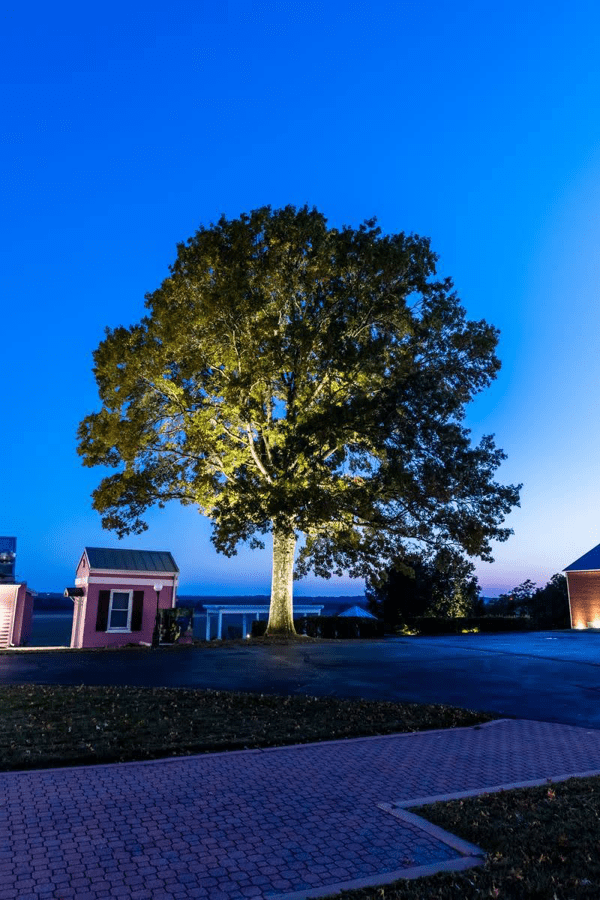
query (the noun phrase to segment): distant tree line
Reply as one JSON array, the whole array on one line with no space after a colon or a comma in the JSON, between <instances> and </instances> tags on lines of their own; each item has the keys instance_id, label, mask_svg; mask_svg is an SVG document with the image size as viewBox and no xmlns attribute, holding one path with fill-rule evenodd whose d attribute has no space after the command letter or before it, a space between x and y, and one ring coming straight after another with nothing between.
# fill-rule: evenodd
<instances>
[{"instance_id":1,"label":"distant tree line","mask_svg":"<svg viewBox=\"0 0 600 900\"><path fill-rule=\"evenodd\" d=\"M383 579L367 581L366 594L369 610L384 622L386 633L396 633L408 628L420 617L452 618L480 616L507 617L528 617L535 629L570 628L570 620L566 576L556 573L542 589L529 580L486 604L481 596L479 584L474 572L474 565L462 557L450 553L438 555L434 560L425 561L415 556L406 558L404 564L389 569Z\"/></svg>"},{"instance_id":2,"label":"distant tree line","mask_svg":"<svg viewBox=\"0 0 600 900\"><path fill-rule=\"evenodd\" d=\"M498 598L487 605L486 610L489 615L529 616L536 627L543 628L570 628L570 621L567 582L566 577L557 572L543 588L538 588L535 583L528 579L505 594L501 594Z\"/></svg>"},{"instance_id":3,"label":"distant tree line","mask_svg":"<svg viewBox=\"0 0 600 900\"><path fill-rule=\"evenodd\" d=\"M380 582L371 579L366 586L366 596L370 611L384 621L385 631L394 633L410 626L417 618L428 616L449 618L473 615L478 606L479 584L473 573L474 565L459 555L441 551L432 561L424 559L415 554L405 557L404 562L390 569Z\"/></svg>"}]
</instances>

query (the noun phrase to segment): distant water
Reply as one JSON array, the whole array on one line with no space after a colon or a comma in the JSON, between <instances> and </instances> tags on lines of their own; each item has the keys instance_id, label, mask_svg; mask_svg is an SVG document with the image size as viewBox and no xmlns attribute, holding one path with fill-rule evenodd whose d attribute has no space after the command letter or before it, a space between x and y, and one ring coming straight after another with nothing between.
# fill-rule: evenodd
<instances>
[{"instance_id":1,"label":"distant water","mask_svg":"<svg viewBox=\"0 0 600 900\"><path fill-rule=\"evenodd\" d=\"M45 612L33 612L31 639L29 645L33 647L70 646L73 615L72 612L57 611L53 612L43 611ZM225 616L223 623L223 639L241 637L242 631L242 616ZM205 640L206 630L206 615L195 610L194 617L194 637L201 640ZM217 616L211 616L211 634L216 637ZM246 627L250 628L250 616Z\"/></svg>"},{"instance_id":2,"label":"distant water","mask_svg":"<svg viewBox=\"0 0 600 900\"><path fill-rule=\"evenodd\" d=\"M72 612L57 611L53 612L43 611L45 612L33 612L31 639L29 645L33 647L70 646L73 615ZM242 630L242 617L228 616L224 619L223 634L224 638L240 637ZM194 617L194 638L204 640L206 631L206 616L195 610ZM216 627L217 617L213 616L211 622L213 635L216 635Z\"/></svg>"},{"instance_id":3,"label":"distant water","mask_svg":"<svg viewBox=\"0 0 600 900\"><path fill-rule=\"evenodd\" d=\"M34 647L70 646L73 615L72 612L57 611L51 612L33 612L31 639L28 645ZM242 616L228 616L224 618L223 631L223 638L241 637L242 629ZM205 640L206 628L206 616L195 610L194 617L194 637L201 640ZM217 616L212 616L211 621L211 632L216 636Z\"/></svg>"},{"instance_id":4,"label":"distant water","mask_svg":"<svg viewBox=\"0 0 600 900\"><path fill-rule=\"evenodd\" d=\"M61 610L53 611L34 611L30 646L44 647L53 646L70 646L73 613ZM334 615L350 606L357 604L367 608L366 600L361 597L318 598L299 597L297 602L324 604L323 615ZM242 637L242 616L226 615L223 620L223 638ZM205 640L206 628L206 615L195 609L194 614L194 638ZM210 597L203 600L211 603L234 604L240 602L241 597ZM211 635L216 637L217 615L212 615L211 620ZM192 597L178 597L179 604L183 606L187 603L191 605ZM256 597L255 602L261 604L268 605L269 597ZM251 628L252 616L247 615L247 629ZM192 600L201 602L201 597ZM260 619L266 619L265 614ZM246 602L250 599L244 598Z\"/></svg>"},{"instance_id":5,"label":"distant water","mask_svg":"<svg viewBox=\"0 0 600 900\"><path fill-rule=\"evenodd\" d=\"M61 611L50 612L46 611L40 612L34 611L32 622L32 628L30 646L70 646L73 613Z\"/></svg>"}]
</instances>

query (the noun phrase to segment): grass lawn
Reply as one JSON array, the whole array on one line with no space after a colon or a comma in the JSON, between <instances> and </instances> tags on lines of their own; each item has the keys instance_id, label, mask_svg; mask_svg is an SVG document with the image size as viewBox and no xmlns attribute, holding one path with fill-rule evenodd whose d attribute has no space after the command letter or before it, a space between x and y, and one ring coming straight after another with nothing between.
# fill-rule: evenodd
<instances>
[{"instance_id":1,"label":"grass lawn","mask_svg":"<svg viewBox=\"0 0 600 900\"><path fill-rule=\"evenodd\" d=\"M287 697L215 691L155 688L20 685L0 687L0 770L13 770L145 759L214 751L270 746L358 736L471 725L492 719L489 715L441 706L327 698ZM600 897L600 779L589 778L444 803L412 811L488 851L486 865L459 873L445 873L427 878L342 893L343 900L427 900L451 898L538 898L542 900L573 900L580 897Z\"/></svg>"},{"instance_id":2,"label":"grass lawn","mask_svg":"<svg viewBox=\"0 0 600 900\"><path fill-rule=\"evenodd\" d=\"M369 735L473 725L490 720L494 716L444 706L295 696L287 697L218 691L159 688L18 685L0 687L0 771L148 759L219 751L282 745Z\"/></svg>"}]
</instances>

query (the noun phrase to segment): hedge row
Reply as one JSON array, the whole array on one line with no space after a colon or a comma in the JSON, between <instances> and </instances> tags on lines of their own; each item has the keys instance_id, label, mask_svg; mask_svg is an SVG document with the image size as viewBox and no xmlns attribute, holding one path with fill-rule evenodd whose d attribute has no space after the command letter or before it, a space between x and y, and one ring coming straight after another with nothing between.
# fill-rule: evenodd
<instances>
[{"instance_id":1,"label":"hedge row","mask_svg":"<svg viewBox=\"0 0 600 900\"><path fill-rule=\"evenodd\" d=\"M383 637L384 633L383 624L376 620L359 617L311 616L294 619L294 625L297 633L312 637L345 639L356 638L366 638ZM267 627L267 620L254 620L252 624L252 637L260 637L264 635Z\"/></svg>"},{"instance_id":2,"label":"hedge row","mask_svg":"<svg viewBox=\"0 0 600 900\"><path fill-rule=\"evenodd\" d=\"M481 617L458 617L454 618L432 617L419 617L412 620L409 627L423 635L444 634L455 634L476 629L481 632L531 631L533 624L530 617L498 616L485 616ZM356 617L311 616L294 619L296 632L313 637L347 639L384 637L384 624L376 620ZM267 620L254 620L252 624L252 637L261 637L266 633Z\"/></svg>"},{"instance_id":3,"label":"hedge row","mask_svg":"<svg viewBox=\"0 0 600 900\"><path fill-rule=\"evenodd\" d=\"M480 617L459 617L453 618L431 617L417 617L411 623L413 628L422 634L453 634L475 629L485 632L526 631L533 627L531 617L499 616L482 616Z\"/></svg>"}]
</instances>

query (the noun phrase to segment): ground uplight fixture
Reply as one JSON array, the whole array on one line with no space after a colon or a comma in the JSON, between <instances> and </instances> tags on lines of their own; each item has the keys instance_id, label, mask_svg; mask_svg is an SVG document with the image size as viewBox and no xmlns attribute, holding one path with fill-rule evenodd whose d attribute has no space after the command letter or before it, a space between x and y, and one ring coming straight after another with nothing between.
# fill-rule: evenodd
<instances>
[{"instance_id":1,"label":"ground uplight fixture","mask_svg":"<svg viewBox=\"0 0 600 900\"><path fill-rule=\"evenodd\" d=\"M162 582L158 581L153 584L153 587L156 593L157 600L155 622L151 645L154 649L158 648L160 640L159 606L160 592L164 586Z\"/></svg>"}]
</instances>

